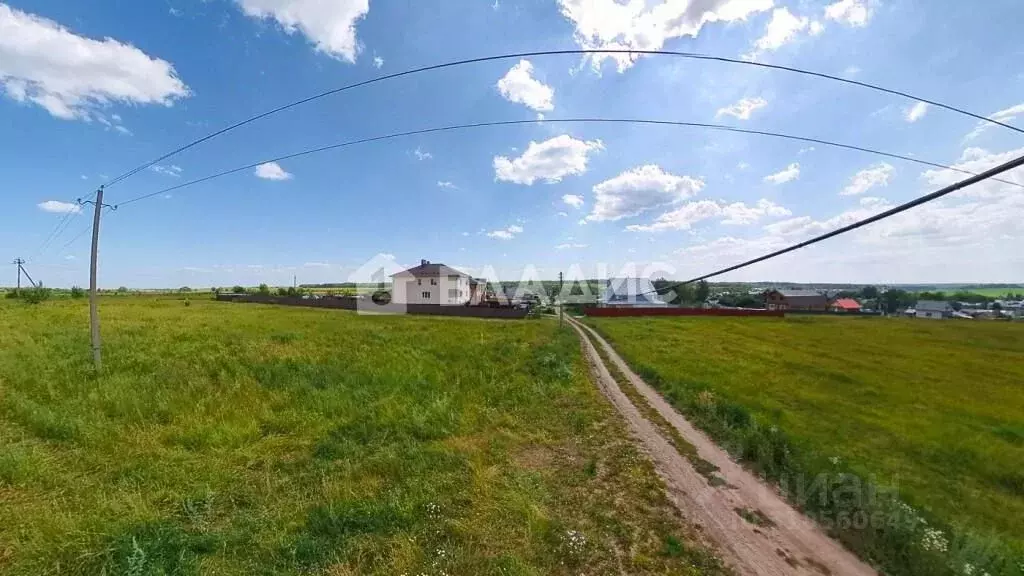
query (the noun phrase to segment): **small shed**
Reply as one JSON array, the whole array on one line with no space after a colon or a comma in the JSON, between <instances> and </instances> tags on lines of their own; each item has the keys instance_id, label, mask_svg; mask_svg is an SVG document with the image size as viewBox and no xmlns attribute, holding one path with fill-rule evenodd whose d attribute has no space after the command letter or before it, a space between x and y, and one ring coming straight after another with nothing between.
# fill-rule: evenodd
<instances>
[{"instance_id":1,"label":"small shed","mask_svg":"<svg viewBox=\"0 0 1024 576\"><path fill-rule=\"evenodd\" d=\"M944 301L922 300L917 302L915 309L915 318L941 319L952 317L954 311L949 302Z\"/></svg>"}]
</instances>

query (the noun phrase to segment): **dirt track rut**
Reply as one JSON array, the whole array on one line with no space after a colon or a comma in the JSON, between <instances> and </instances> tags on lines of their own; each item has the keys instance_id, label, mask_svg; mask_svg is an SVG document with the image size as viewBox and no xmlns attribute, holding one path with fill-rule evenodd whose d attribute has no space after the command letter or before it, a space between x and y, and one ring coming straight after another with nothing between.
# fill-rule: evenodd
<instances>
[{"instance_id":1,"label":"dirt track rut","mask_svg":"<svg viewBox=\"0 0 1024 576\"><path fill-rule=\"evenodd\" d=\"M700 527L722 559L740 575L761 576L791 575L808 576L870 576L878 573L825 534L814 522L794 509L769 487L732 460L728 454L676 412L660 395L636 375L608 343L590 328L571 320L571 324L581 337L588 362L602 391L626 420L630 429L654 463L667 488L670 499L689 521ZM654 410L696 448L699 457L716 466L725 484L715 487L662 435L657 426L645 417L619 387L594 347L595 341Z\"/></svg>"}]
</instances>

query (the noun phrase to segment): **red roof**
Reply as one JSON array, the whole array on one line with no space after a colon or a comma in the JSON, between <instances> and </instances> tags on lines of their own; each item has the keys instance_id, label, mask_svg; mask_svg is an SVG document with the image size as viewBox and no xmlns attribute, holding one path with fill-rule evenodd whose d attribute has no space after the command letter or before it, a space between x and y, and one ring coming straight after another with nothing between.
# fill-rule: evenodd
<instances>
[{"instance_id":1,"label":"red roof","mask_svg":"<svg viewBox=\"0 0 1024 576\"><path fill-rule=\"evenodd\" d=\"M859 310L861 307L859 303L855 300L850 298L839 298L832 303L833 307L842 309L847 310Z\"/></svg>"}]
</instances>

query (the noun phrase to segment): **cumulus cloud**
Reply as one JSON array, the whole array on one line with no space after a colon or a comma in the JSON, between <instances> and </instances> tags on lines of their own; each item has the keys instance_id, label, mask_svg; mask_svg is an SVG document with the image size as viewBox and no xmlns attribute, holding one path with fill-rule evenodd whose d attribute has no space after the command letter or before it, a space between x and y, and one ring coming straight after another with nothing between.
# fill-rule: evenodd
<instances>
[{"instance_id":1,"label":"cumulus cloud","mask_svg":"<svg viewBox=\"0 0 1024 576\"><path fill-rule=\"evenodd\" d=\"M39 105L56 118L88 120L104 118L100 110L114 103L172 105L177 100L191 95L189 89L178 77L173 66L165 61L148 55L133 46L108 37L101 41L78 35L56 22L0 4L0 90L13 100Z\"/></svg>"},{"instance_id":2,"label":"cumulus cloud","mask_svg":"<svg viewBox=\"0 0 1024 576\"><path fill-rule=\"evenodd\" d=\"M641 1L622 2L617 0L558 0L562 15L574 25L574 39L580 47L586 49L658 50L663 48L667 40L686 36L696 37L705 24L716 22L732 22L743 21L750 15L768 10L773 6L773 0L702 0L698 2L667 1L648 7L648 3ZM596 54L588 58L595 69L599 69L603 61L607 59L615 62L620 73L635 64L636 55L624 54Z\"/></svg>"},{"instance_id":3,"label":"cumulus cloud","mask_svg":"<svg viewBox=\"0 0 1024 576\"><path fill-rule=\"evenodd\" d=\"M457 189L456 185L450 181L439 181L438 180L437 185L439 188L450 189Z\"/></svg>"},{"instance_id":4,"label":"cumulus cloud","mask_svg":"<svg viewBox=\"0 0 1024 576\"><path fill-rule=\"evenodd\" d=\"M799 163L792 163L781 171L764 177L763 180L766 182L778 185L790 182L799 178L800 172L800 168Z\"/></svg>"},{"instance_id":5,"label":"cumulus cloud","mask_svg":"<svg viewBox=\"0 0 1024 576\"><path fill-rule=\"evenodd\" d=\"M418 146L413 152L417 159L421 161L426 160L432 159L433 157L431 153L423 150Z\"/></svg>"},{"instance_id":6,"label":"cumulus cloud","mask_svg":"<svg viewBox=\"0 0 1024 576\"><path fill-rule=\"evenodd\" d=\"M262 179L277 181L281 181L288 180L293 178L293 174L286 172L277 162L272 162L268 163L262 164L255 169L255 175Z\"/></svg>"},{"instance_id":7,"label":"cumulus cloud","mask_svg":"<svg viewBox=\"0 0 1024 576\"><path fill-rule=\"evenodd\" d=\"M685 230L690 229L692 225L700 221L716 217L722 214L722 208L718 203L710 200L702 200L687 203L674 210L660 215L653 223L645 225L630 225L625 228L629 231L642 232L654 232L670 230Z\"/></svg>"},{"instance_id":8,"label":"cumulus cloud","mask_svg":"<svg viewBox=\"0 0 1024 576\"><path fill-rule=\"evenodd\" d=\"M603 143L599 140L589 141L579 140L567 135L561 135L542 142L531 141L526 150L520 157L512 159L504 156L496 156L493 161L496 180L531 185L540 179L552 184L561 181L565 176L583 174L587 169L589 155L604 149Z\"/></svg>"},{"instance_id":9,"label":"cumulus cloud","mask_svg":"<svg viewBox=\"0 0 1024 576\"><path fill-rule=\"evenodd\" d=\"M916 122L926 115L929 107L928 103L922 102L917 102L916 104L904 110L904 117L907 122L912 123Z\"/></svg>"},{"instance_id":10,"label":"cumulus cloud","mask_svg":"<svg viewBox=\"0 0 1024 576\"><path fill-rule=\"evenodd\" d=\"M827 6L825 10L825 18L840 22L851 26L860 27L864 26L869 22L871 15L870 0L840 0Z\"/></svg>"},{"instance_id":11,"label":"cumulus cloud","mask_svg":"<svg viewBox=\"0 0 1024 576\"><path fill-rule=\"evenodd\" d=\"M959 159L951 168L976 173L980 173L1005 163L1024 154L1024 147L999 153L993 153L979 147L969 147L964 150ZM1021 189L990 179L954 193L950 196L961 197L993 198L1013 194L1020 195ZM921 178L929 188L936 189L948 186L964 179L968 176L962 172L946 169L931 169L921 173ZM1017 168L999 175L999 178L1024 185L1024 168Z\"/></svg>"},{"instance_id":12,"label":"cumulus cloud","mask_svg":"<svg viewBox=\"0 0 1024 576\"><path fill-rule=\"evenodd\" d=\"M677 203L696 194L704 187L704 181L688 176L679 176L666 172L657 165L644 165L624 172L613 178L597 184L593 189L596 199L594 207L587 220L594 221L613 221L637 215L649 210Z\"/></svg>"},{"instance_id":13,"label":"cumulus cloud","mask_svg":"<svg viewBox=\"0 0 1024 576\"><path fill-rule=\"evenodd\" d=\"M50 200L39 203L37 206L42 210L46 212L62 214L75 213L81 212L81 208L78 204L53 200Z\"/></svg>"},{"instance_id":14,"label":"cumulus cloud","mask_svg":"<svg viewBox=\"0 0 1024 576\"><path fill-rule=\"evenodd\" d=\"M562 196L562 200L565 204L577 209L581 207L584 203L584 197L577 195L567 194Z\"/></svg>"},{"instance_id":15,"label":"cumulus cloud","mask_svg":"<svg viewBox=\"0 0 1024 576\"><path fill-rule=\"evenodd\" d=\"M759 97L754 98L744 98L737 102L729 106L718 109L715 117L720 117L724 115L729 115L741 120L748 120L753 112L768 105L767 101Z\"/></svg>"},{"instance_id":16,"label":"cumulus cloud","mask_svg":"<svg viewBox=\"0 0 1024 576\"><path fill-rule=\"evenodd\" d=\"M511 225L506 228L490 231L485 234L489 237L504 240L511 240L517 235L523 232L523 228L518 225Z\"/></svg>"},{"instance_id":17,"label":"cumulus cloud","mask_svg":"<svg viewBox=\"0 0 1024 576\"><path fill-rule=\"evenodd\" d=\"M1024 102L996 112L988 116L989 119L1004 123L1008 123L1014 120L1018 116L1024 114ZM965 138L965 140L971 140L981 135L984 131L993 126L991 123L980 120L976 127Z\"/></svg>"},{"instance_id":18,"label":"cumulus cloud","mask_svg":"<svg viewBox=\"0 0 1024 576\"><path fill-rule=\"evenodd\" d=\"M375 68L380 69L382 68L385 62L383 58L379 56L375 56L373 59L373 64Z\"/></svg>"},{"instance_id":19,"label":"cumulus cloud","mask_svg":"<svg viewBox=\"0 0 1024 576\"><path fill-rule=\"evenodd\" d=\"M762 53L776 50L797 38L800 32L807 30L810 25L809 19L805 17L799 17L793 14L785 6L774 10L762 36L755 41L752 52L746 56L750 58L755 58Z\"/></svg>"},{"instance_id":20,"label":"cumulus cloud","mask_svg":"<svg viewBox=\"0 0 1024 576\"><path fill-rule=\"evenodd\" d=\"M766 217L783 217L793 215L790 210L771 201L766 199L760 199L755 205L748 205L742 202L735 202L722 206L722 214L725 218L721 223L729 225L746 225L754 223Z\"/></svg>"},{"instance_id":21,"label":"cumulus cloud","mask_svg":"<svg viewBox=\"0 0 1024 576\"><path fill-rule=\"evenodd\" d=\"M499 79L496 86L503 97L511 102L523 104L534 111L541 112L554 110L553 100L555 91L550 87L532 77L533 66L530 61L525 59L520 61L509 70L503 78Z\"/></svg>"},{"instance_id":22,"label":"cumulus cloud","mask_svg":"<svg viewBox=\"0 0 1024 576\"><path fill-rule=\"evenodd\" d=\"M556 246L557 250L582 249L588 248L588 244L576 243L564 243Z\"/></svg>"},{"instance_id":23,"label":"cumulus cloud","mask_svg":"<svg viewBox=\"0 0 1024 576\"><path fill-rule=\"evenodd\" d=\"M235 0L246 15L252 18L274 20L286 34L300 33L316 46L316 50L337 59L354 63L361 48L356 35L356 24L369 12L369 0Z\"/></svg>"},{"instance_id":24,"label":"cumulus cloud","mask_svg":"<svg viewBox=\"0 0 1024 576\"><path fill-rule=\"evenodd\" d=\"M887 163L881 163L866 169L862 170L853 176L850 182L839 194L844 196L853 195L860 195L875 187L879 186L884 187L888 185L890 178L895 170L893 166Z\"/></svg>"}]
</instances>

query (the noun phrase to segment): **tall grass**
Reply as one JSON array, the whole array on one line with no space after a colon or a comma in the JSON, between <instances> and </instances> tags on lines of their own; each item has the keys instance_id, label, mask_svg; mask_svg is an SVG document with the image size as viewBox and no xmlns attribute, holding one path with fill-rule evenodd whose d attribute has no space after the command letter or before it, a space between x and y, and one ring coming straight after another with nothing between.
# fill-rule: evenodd
<instances>
[{"instance_id":1,"label":"tall grass","mask_svg":"<svg viewBox=\"0 0 1024 576\"><path fill-rule=\"evenodd\" d=\"M1024 501L1019 479L1024 466L1024 445L1017 436L1024 421L1024 325L974 324L868 319L802 318L780 320L748 319L594 319L587 320L613 343L637 371L685 415L748 466L779 486L791 500L826 526L835 537L890 575L981 574L1017 576L1024 572Z\"/></svg>"},{"instance_id":2,"label":"tall grass","mask_svg":"<svg viewBox=\"0 0 1024 576\"><path fill-rule=\"evenodd\" d=\"M652 467L636 453L618 419L589 382L575 335L548 321L502 322L446 318L359 316L348 312L256 306L169 298L121 296L101 299L106 363L102 375L91 375L86 303L65 298L32 306L12 300L0 303L0 574L177 574L573 574L586 570L663 574L720 574L722 570L673 510Z\"/></svg>"}]
</instances>

